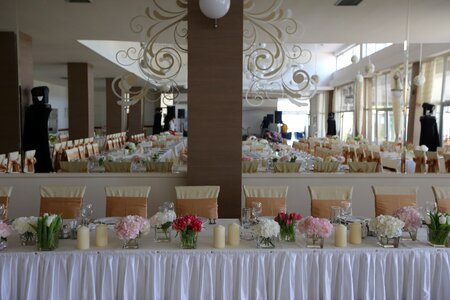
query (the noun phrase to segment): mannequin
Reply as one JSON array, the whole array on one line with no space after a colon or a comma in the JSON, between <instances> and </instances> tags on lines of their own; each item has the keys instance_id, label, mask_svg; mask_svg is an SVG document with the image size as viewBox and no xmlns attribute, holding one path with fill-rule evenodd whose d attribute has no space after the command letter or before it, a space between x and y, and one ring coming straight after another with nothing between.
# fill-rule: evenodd
<instances>
[{"instance_id":1,"label":"mannequin","mask_svg":"<svg viewBox=\"0 0 450 300\"><path fill-rule=\"evenodd\" d=\"M432 115L435 109L435 105L428 103L422 103L423 112L423 116L420 117L421 128L420 141L419 145L426 145L430 151L436 151L437 147L441 145L435 116Z\"/></svg>"},{"instance_id":2,"label":"mannequin","mask_svg":"<svg viewBox=\"0 0 450 300\"><path fill-rule=\"evenodd\" d=\"M327 136L332 136L336 135L336 128L335 113L331 112L328 114L327 127Z\"/></svg>"},{"instance_id":3,"label":"mannequin","mask_svg":"<svg viewBox=\"0 0 450 300\"><path fill-rule=\"evenodd\" d=\"M33 104L28 107L26 111L24 134L24 151L32 150L36 150L35 159L36 157L35 172L40 173L52 172L53 170L49 147L48 126L48 119L52 109L50 104L48 102L49 89L45 86L36 87L31 90Z\"/></svg>"}]
</instances>

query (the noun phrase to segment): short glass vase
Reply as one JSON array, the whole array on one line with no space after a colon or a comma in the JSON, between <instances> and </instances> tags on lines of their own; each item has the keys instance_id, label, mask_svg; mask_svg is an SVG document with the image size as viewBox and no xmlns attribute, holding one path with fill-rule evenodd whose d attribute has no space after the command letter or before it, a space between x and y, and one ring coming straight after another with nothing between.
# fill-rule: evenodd
<instances>
[{"instance_id":1,"label":"short glass vase","mask_svg":"<svg viewBox=\"0 0 450 300\"><path fill-rule=\"evenodd\" d=\"M309 248L322 249L324 245L324 238L320 236L316 235L306 235L306 247Z\"/></svg>"},{"instance_id":2,"label":"short glass vase","mask_svg":"<svg viewBox=\"0 0 450 300\"><path fill-rule=\"evenodd\" d=\"M0 239L0 251L1 251L7 248L8 244L7 239L2 237Z\"/></svg>"},{"instance_id":3,"label":"short glass vase","mask_svg":"<svg viewBox=\"0 0 450 300\"><path fill-rule=\"evenodd\" d=\"M257 244L257 248L268 249L275 248L275 238L273 237L267 237L259 236L256 238Z\"/></svg>"},{"instance_id":4,"label":"short glass vase","mask_svg":"<svg viewBox=\"0 0 450 300\"><path fill-rule=\"evenodd\" d=\"M401 240L408 241L416 241L417 239L417 229L412 229L408 230L404 230L401 237Z\"/></svg>"},{"instance_id":5,"label":"short glass vase","mask_svg":"<svg viewBox=\"0 0 450 300\"><path fill-rule=\"evenodd\" d=\"M28 231L24 233L19 235L21 245L24 246L36 245L37 238L35 233Z\"/></svg>"},{"instance_id":6,"label":"short glass vase","mask_svg":"<svg viewBox=\"0 0 450 300\"><path fill-rule=\"evenodd\" d=\"M287 242L295 242L296 238L295 231L295 227L293 226L289 226L285 227L281 227L280 230L280 241Z\"/></svg>"},{"instance_id":7,"label":"short glass vase","mask_svg":"<svg viewBox=\"0 0 450 300\"><path fill-rule=\"evenodd\" d=\"M46 239L40 240L38 235L37 237L36 240L37 249L40 251L52 251L58 248L59 242L59 231L58 233L50 234L48 235Z\"/></svg>"},{"instance_id":8,"label":"short glass vase","mask_svg":"<svg viewBox=\"0 0 450 300\"><path fill-rule=\"evenodd\" d=\"M128 239L124 240L124 241L122 248L125 249L138 249L140 244L140 238L139 236L137 237L132 239Z\"/></svg>"},{"instance_id":9,"label":"short glass vase","mask_svg":"<svg viewBox=\"0 0 450 300\"><path fill-rule=\"evenodd\" d=\"M190 231L181 231L180 234L180 240L181 244L180 245L182 249L196 249L197 247L197 239L198 235L196 232Z\"/></svg>"},{"instance_id":10,"label":"short glass vase","mask_svg":"<svg viewBox=\"0 0 450 300\"><path fill-rule=\"evenodd\" d=\"M377 235L378 245L384 248L398 248L399 244L400 237L388 237L384 235Z\"/></svg>"},{"instance_id":11,"label":"short glass vase","mask_svg":"<svg viewBox=\"0 0 450 300\"><path fill-rule=\"evenodd\" d=\"M155 234L154 240L157 242L171 242L171 228L164 228L161 226L154 226Z\"/></svg>"},{"instance_id":12,"label":"short glass vase","mask_svg":"<svg viewBox=\"0 0 450 300\"><path fill-rule=\"evenodd\" d=\"M432 246L438 248L443 248L447 246L448 245L449 237L448 239L449 234L449 230L437 230L429 228L428 229L428 243Z\"/></svg>"}]
</instances>

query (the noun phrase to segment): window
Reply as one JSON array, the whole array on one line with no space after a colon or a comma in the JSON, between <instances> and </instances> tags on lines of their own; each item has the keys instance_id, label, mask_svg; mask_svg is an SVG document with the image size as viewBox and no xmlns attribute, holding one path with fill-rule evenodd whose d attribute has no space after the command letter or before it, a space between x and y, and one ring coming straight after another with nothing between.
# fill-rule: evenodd
<instances>
[{"instance_id":1,"label":"window","mask_svg":"<svg viewBox=\"0 0 450 300\"><path fill-rule=\"evenodd\" d=\"M309 123L310 103L309 101L305 101L303 106L299 106L293 103L289 99L279 98L277 104L277 110L282 111L282 122L288 126L288 132L292 132L292 140L296 140L295 132L304 133L305 137L308 130Z\"/></svg>"},{"instance_id":2,"label":"window","mask_svg":"<svg viewBox=\"0 0 450 300\"><path fill-rule=\"evenodd\" d=\"M361 57L366 57L371 55L383 49L392 45L392 43L365 43L367 44L362 44L362 53Z\"/></svg>"},{"instance_id":3,"label":"window","mask_svg":"<svg viewBox=\"0 0 450 300\"><path fill-rule=\"evenodd\" d=\"M350 137L354 135L354 123L353 125L354 117L354 108L355 104L354 88L354 84L349 84L339 88L335 92L340 94L335 97L336 104L335 102L334 106L336 111L336 117L335 115L337 132L341 140L346 140Z\"/></svg>"},{"instance_id":4,"label":"window","mask_svg":"<svg viewBox=\"0 0 450 300\"><path fill-rule=\"evenodd\" d=\"M342 69L352 64L351 59L354 54L360 58L363 58L371 55L383 49L392 45L392 43L367 43L365 44L361 44L353 45L341 52L336 55L336 70Z\"/></svg>"}]
</instances>

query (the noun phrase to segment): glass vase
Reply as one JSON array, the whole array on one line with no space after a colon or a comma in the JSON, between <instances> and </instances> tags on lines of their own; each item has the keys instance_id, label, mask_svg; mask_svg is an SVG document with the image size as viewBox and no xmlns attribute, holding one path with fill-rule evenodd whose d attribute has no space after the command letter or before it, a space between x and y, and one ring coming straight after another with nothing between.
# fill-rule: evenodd
<instances>
[{"instance_id":1,"label":"glass vase","mask_svg":"<svg viewBox=\"0 0 450 300\"><path fill-rule=\"evenodd\" d=\"M1 237L0 240L0 251L1 251L7 248L8 243L6 238Z\"/></svg>"},{"instance_id":2,"label":"glass vase","mask_svg":"<svg viewBox=\"0 0 450 300\"><path fill-rule=\"evenodd\" d=\"M169 228L165 228L162 226L156 226L154 227L155 231L155 235L154 240L157 242L171 242L171 230L169 226Z\"/></svg>"},{"instance_id":3,"label":"glass vase","mask_svg":"<svg viewBox=\"0 0 450 300\"><path fill-rule=\"evenodd\" d=\"M182 231L180 232L181 236L180 235L181 248L184 249L196 249L197 247L197 236L198 236L196 232L190 230L188 231Z\"/></svg>"},{"instance_id":4,"label":"glass vase","mask_svg":"<svg viewBox=\"0 0 450 300\"><path fill-rule=\"evenodd\" d=\"M428 228L428 242L431 246L441 248L445 247L448 243L448 239L449 231L448 229L444 230L434 229Z\"/></svg>"},{"instance_id":5,"label":"glass vase","mask_svg":"<svg viewBox=\"0 0 450 300\"><path fill-rule=\"evenodd\" d=\"M288 225L280 228L280 241L287 242L295 242L296 237L295 234L295 226L293 225Z\"/></svg>"},{"instance_id":6,"label":"glass vase","mask_svg":"<svg viewBox=\"0 0 450 300\"><path fill-rule=\"evenodd\" d=\"M258 236L256 240L257 242L257 248L268 249L275 248L275 246L274 237L268 237Z\"/></svg>"},{"instance_id":7,"label":"glass vase","mask_svg":"<svg viewBox=\"0 0 450 300\"><path fill-rule=\"evenodd\" d=\"M401 240L408 241L416 241L417 239L417 229L412 229L408 230L404 230L401 237Z\"/></svg>"},{"instance_id":8,"label":"glass vase","mask_svg":"<svg viewBox=\"0 0 450 300\"><path fill-rule=\"evenodd\" d=\"M124 242L122 248L125 249L138 249L139 247L140 239L139 235L138 237L131 239L124 240Z\"/></svg>"},{"instance_id":9,"label":"glass vase","mask_svg":"<svg viewBox=\"0 0 450 300\"><path fill-rule=\"evenodd\" d=\"M309 248L314 248L319 249L323 248L324 244L324 238L317 235L306 235L306 247Z\"/></svg>"},{"instance_id":10,"label":"glass vase","mask_svg":"<svg viewBox=\"0 0 450 300\"><path fill-rule=\"evenodd\" d=\"M37 244L37 249L40 251L51 251L55 250L58 246L59 242L59 232L51 234L50 233L48 234L46 239L41 239L38 235L37 237L36 246Z\"/></svg>"},{"instance_id":11,"label":"glass vase","mask_svg":"<svg viewBox=\"0 0 450 300\"><path fill-rule=\"evenodd\" d=\"M37 244L36 243L36 234L35 234L32 232L28 231L24 233L19 235L21 245L24 246L28 246Z\"/></svg>"},{"instance_id":12,"label":"glass vase","mask_svg":"<svg viewBox=\"0 0 450 300\"><path fill-rule=\"evenodd\" d=\"M378 245L379 245L384 248L398 248L400 238L398 237L389 237L382 235L377 235Z\"/></svg>"}]
</instances>

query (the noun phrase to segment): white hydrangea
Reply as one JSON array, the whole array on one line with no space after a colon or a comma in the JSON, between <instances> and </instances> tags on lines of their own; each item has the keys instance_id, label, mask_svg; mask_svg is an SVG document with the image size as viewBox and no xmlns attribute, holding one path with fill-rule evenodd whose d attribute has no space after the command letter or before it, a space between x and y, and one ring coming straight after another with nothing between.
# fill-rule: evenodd
<instances>
[{"instance_id":1,"label":"white hydrangea","mask_svg":"<svg viewBox=\"0 0 450 300\"><path fill-rule=\"evenodd\" d=\"M158 212L153 216L151 217L150 222L152 226L160 226L168 222L172 222L176 219L176 215L174 211L172 210L168 210L164 212Z\"/></svg>"},{"instance_id":2,"label":"white hydrangea","mask_svg":"<svg viewBox=\"0 0 450 300\"><path fill-rule=\"evenodd\" d=\"M275 237L279 235L280 229L280 228L279 224L275 221L271 219L266 219L262 218L259 223L255 228L255 230L256 234L265 238Z\"/></svg>"},{"instance_id":3,"label":"white hydrangea","mask_svg":"<svg viewBox=\"0 0 450 300\"><path fill-rule=\"evenodd\" d=\"M15 231L16 231L20 234L24 234L25 233L33 230L31 226L29 225L31 224L35 225L36 223L37 218L35 217L22 217L15 219L12 223L12 225Z\"/></svg>"},{"instance_id":4,"label":"white hydrangea","mask_svg":"<svg viewBox=\"0 0 450 300\"><path fill-rule=\"evenodd\" d=\"M404 222L397 218L390 216L381 215L375 218L374 218L369 222L369 226L370 230L382 236L387 236L385 237L391 238L401 236L403 227L404 227Z\"/></svg>"}]
</instances>

